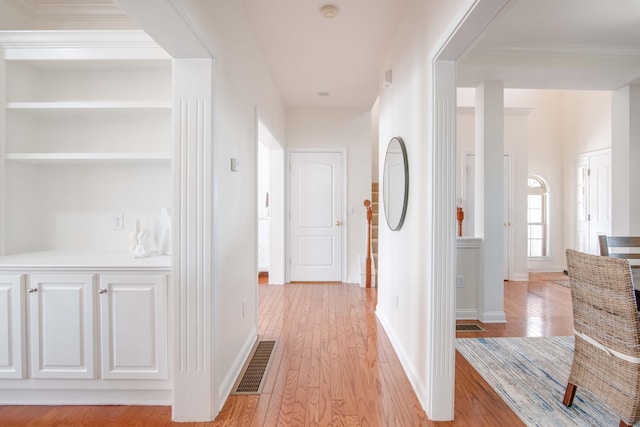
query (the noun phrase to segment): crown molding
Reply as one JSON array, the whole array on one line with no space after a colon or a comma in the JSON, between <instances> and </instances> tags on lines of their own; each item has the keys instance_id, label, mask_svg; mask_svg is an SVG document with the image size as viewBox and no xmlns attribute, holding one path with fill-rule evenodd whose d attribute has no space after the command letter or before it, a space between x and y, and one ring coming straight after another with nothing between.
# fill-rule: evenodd
<instances>
[{"instance_id":1,"label":"crown molding","mask_svg":"<svg viewBox=\"0 0 640 427\"><path fill-rule=\"evenodd\" d=\"M0 31L0 46L7 48L38 48L45 46L52 48L59 47L67 48L80 47L138 47L142 48L158 46L146 33L140 30L71 30L59 31L37 30L35 31Z\"/></svg>"},{"instance_id":2,"label":"crown molding","mask_svg":"<svg viewBox=\"0 0 640 427\"><path fill-rule=\"evenodd\" d=\"M531 56L587 58L604 58L635 59L640 58L640 48L635 47L621 46L587 45L555 45L548 45L506 46L491 48L479 49L472 53L471 56L510 56L514 57L525 56Z\"/></svg>"},{"instance_id":3,"label":"crown molding","mask_svg":"<svg viewBox=\"0 0 640 427\"><path fill-rule=\"evenodd\" d=\"M6 0L9 4L31 18L41 22L64 22L87 21L93 22L97 21L106 22L133 22L120 8L109 0L96 0L92 1L70 0L61 1L57 0Z\"/></svg>"},{"instance_id":4,"label":"crown molding","mask_svg":"<svg viewBox=\"0 0 640 427\"><path fill-rule=\"evenodd\" d=\"M77 31L0 31L0 46L5 60L19 60L102 59L170 59L169 55L152 39L144 32L140 30L127 30L89 31L79 30Z\"/></svg>"}]
</instances>

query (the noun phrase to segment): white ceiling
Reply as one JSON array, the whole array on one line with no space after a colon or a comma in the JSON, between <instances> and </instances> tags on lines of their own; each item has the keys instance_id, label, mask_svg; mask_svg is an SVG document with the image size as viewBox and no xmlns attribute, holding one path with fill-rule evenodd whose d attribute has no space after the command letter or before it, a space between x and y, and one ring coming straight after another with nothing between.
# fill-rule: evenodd
<instances>
[{"instance_id":1,"label":"white ceiling","mask_svg":"<svg viewBox=\"0 0 640 427\"><path fill-rule=\"evenodd\" d=\"M481 39L458 65L458 85L472 87L484 80L502 80L506 88L577 89L615 90L627 84L640 83L640 0L518 0L489 26Z\"/></svg>"},{"instance_id":2,"label":"white ceiling","mask_svg":"<svg viewBox=\"0 0 640 427\"><path fill-rule=\"evenodd\" d=\"M314 107L371 108L378 96L382 63L406 6L407 0L287 0L242 0L246 16L259 44L286 107ZM335 5L338 10L337 16L331 19L324 18L320 12L322 6L329 3ZM319 96L317 92L329 92L329 96Z\"/></svg>"},{"instance_id":3,"label":"white ceiling","mask_svg":"<svg viewBox=\"0 0 640 427\"><path fill-rule=\"evenodd\" d=\"M640 84L640 0L512 0L505 12L491 23L482 36L458 64L458 86L473 87L486 80L502 80L506 88L585 89L613 90L630 83ZM383 63L409 0L232 0L240 1L286 107L370 108L378 95ZM64 23L66 30L74 26L85 29L89 24L122 28L128 25L110 0L4 0L23 9L42 22L38 28L52 27L52 22L72 21ZM338 15L332 19L323 18L319 9L329 1L338 8ZM317 92L329 92L330 96L319 96Z\"/></svg>"}]
</instances>

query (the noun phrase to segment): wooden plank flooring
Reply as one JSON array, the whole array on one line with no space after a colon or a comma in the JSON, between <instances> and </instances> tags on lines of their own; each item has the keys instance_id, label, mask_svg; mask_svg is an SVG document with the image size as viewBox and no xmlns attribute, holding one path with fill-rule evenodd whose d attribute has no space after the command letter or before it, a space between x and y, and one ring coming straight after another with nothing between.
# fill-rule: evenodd
<instances>
[{"instance_id":1,"label":"wooden plank flooring","mask_svg":"<svg viewBox=\"0 0 640 427\"><path fill-rule=\"evenodd\" d=\"M171 423L170 407L84 406L61 407L51 406L0 406L0 426L167 426L171 425L206 426L465 426L524 425L466 361L456 354L456 399L455 422L434 423L428 420L417 399L387 337L375 316L376 290L360 288L354 285L306 285L259 286L260 310L259 333L261 339L279 341L260 396L231 396L215 421L211 423ZM569 289L559 285L533 280L529 282L505 282L505 308L508 324L482 324L485 331L459 333L458 337L568 335L572 333L572 315Z\"/></svg>"}]
</instances>

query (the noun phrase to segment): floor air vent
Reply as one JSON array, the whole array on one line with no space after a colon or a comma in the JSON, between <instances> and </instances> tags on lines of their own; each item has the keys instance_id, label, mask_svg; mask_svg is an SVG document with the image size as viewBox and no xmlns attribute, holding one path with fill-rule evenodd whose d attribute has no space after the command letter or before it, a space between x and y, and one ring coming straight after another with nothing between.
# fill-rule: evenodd
<instances>
[{"instance_id":1,"label":"floor air vent","mask_svg":"<svg viewBox=\"0 0 640 427\"><path fill-rule=\"evenodd\" d=\"M466 332L483 331L483 328L475 324L457 324L456 327L456 331Z\"/></svg>"},{"instance_id":2,"label":"floor air vent","mask_svg":"<svg viewBox=\"0 0 640 427\"><path fill-rule=\"evenodd\" d=\"M276 341L259 341L242 372L232 394L244 395L245 394L259 394L262 386L263 377L267 370Z\"/></svg>"}]
</instances>

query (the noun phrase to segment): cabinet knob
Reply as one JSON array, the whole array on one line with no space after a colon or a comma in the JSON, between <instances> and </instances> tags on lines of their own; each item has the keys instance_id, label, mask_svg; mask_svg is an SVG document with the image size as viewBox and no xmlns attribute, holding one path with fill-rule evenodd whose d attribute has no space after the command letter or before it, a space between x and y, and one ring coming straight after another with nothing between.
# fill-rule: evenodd
<instances>
[{"instance_id":1,"label":"cabinet knob","mask_svg":"<svg viewBox=\"0 0 640 427\"><path fill-rule=\"evenodd\" d=\"M335 226L341 226L342 224L342 222L338 220L338 221L335 222Z\"/></svg>"},{"instance_id":2,"label":"cabinet knob","mask_svg":"<svg viewBox=\"0 0 640 427\"><path fill-rule=\"evenodd\" d=\"M99 289L99 294L103 294L107 293L107 289Z\"/></svg>"},{"instance_id":3,"label":"cabinet knob","mask_svg":"<svg viewBox=\"0 0 640 427\"><path fill-rule=\"evenodd\" d=\"M38 291L38 289L36 288L29 288L28 291L28 293L34 293Z\"/></svg>"}]
</instances>

